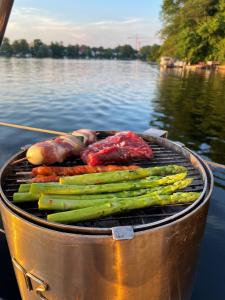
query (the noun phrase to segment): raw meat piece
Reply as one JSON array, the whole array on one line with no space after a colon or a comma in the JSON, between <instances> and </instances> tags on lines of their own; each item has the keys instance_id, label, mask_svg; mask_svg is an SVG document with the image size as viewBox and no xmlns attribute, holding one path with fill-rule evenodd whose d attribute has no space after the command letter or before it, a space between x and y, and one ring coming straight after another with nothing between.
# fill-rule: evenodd
<instances>
[{"instance_id":1,"label":"raw meat piece","mask_svg":"<svg viewBox=\"0 0 225 300\"><path fill-rule=\"evenodd\" d=\"M128 162L135 159L142 159L149 158L153 157L153 152L149 145L140 137L136 133L130 132L121 132L113 136L111 136L103 140L93 144L83 151L81 157L84 162L91 166L102 165L111 163L115 163Z\"/></svg>"}]
</instances>

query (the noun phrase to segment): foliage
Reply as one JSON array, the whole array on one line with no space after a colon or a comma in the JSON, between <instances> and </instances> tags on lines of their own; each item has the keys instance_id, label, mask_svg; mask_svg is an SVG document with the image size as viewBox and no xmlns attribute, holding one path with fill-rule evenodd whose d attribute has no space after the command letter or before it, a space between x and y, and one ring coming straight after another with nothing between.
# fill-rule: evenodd
<instances>
[{"instance_id":1,"label":"foliage","mask_svg":"<svg viewBox=\"0 0 225 300\"><path fill-rule=\"evenodd\" d=\"M24 39L19 39L21 40L15 40L12 45L13 52L14 54L18 54L25 55L30 53L30 50L28 42Z\"/></svg>"},{"instance_id":2,"label":"foliage","mask_svg":"<svg viewBox=\"0 0 225 300\"><path fill-rule=\"evenodd\" d=\"M58 42L52 42L50 46L50 48L52 52L52 57L55 58L63 58L65 55L65 50L63 44Z\"/></svg>"},{"instance_id":3,"label":"foliage","mask_svg":"<svg viewBox=\"0 0 225 300\"><path fill-rule=\"evenodd\" d=\"M66 48L66 53L68 58L78 58L79 56L79 45L68 45L67 50Z\"/></svg>"},{"instance_id":4,"label":"foliage","mask_svg":"<svg viewBox=\"0 0 225 300\"><path fill-rule=\"evenodd\" d=\"M154 62L158 60L160 55L160 45L155 44L151 46L145 46L140 49L140 51L139 55L141 59Z\"/></svg>"},{"instance_id":5,"label":"foliage","mask_svg":"<svg viewBox=\"0 0 225 300\"><path fill-rule=\"evenodd\" d=\"M31 52L33 56L37 56L38 52L40 48L41 46L42 48L43 42L39 39L35 39L31 45Z\"/></svg>"},{"instance_id":6,"label":"foliage","mask_svg":"<svg viewBox=\"0 0 225 300\"><path fill-rule=\"evenodd\" d=\"M11 47L10 40L8 38L4 38L2 44L0 53L2 54L0 55L4 55L8 57L12 56L13 52L12 45Z\"/></svg>"},{"instance_id":7,"label":"foliage","mask_svg":"<svg viewBox=\"0 0 225 300\"><path fill-rule=\"evenodd\" d=\"M224 61L225 59L224 41L225 37L225 4L224 0L164 0L162 7L163 28L161 32L164 41L162 47L162 54L176 57L180 59L184 59L188 62L194 63L205 60L215 60Z\"/></svg>"},{"instance_id":8,"label":"foliage","mask_svg":"<svg viewBox=\"0 0 225 300\"><path fill-rule=\"evenodd\" d=\"M76 59L80 58L85 59L85 58L108 59L135 59L140 58L144 60L156 61L159 56L159 50L160 46L158 45L147 46L142 48L139 53L135 50L129 45L121 45L115 48L91 47L84 45L75 45L69 44L68 46L64 46L62 42L53 42L49 45L45 44L44 42L39 39L36 39L29 45L27 41L23 39L21 40L16 40L11 45L9 39L5 38L0 51L0 55L5 56L9 56L26 57L29 53L32 57L43 58L49 57L56 58L61 58L68 57L66 58Z\"/></svg>"},{"instance_id":9,"label":"foliage","mask_svg":"<svg viewBox=\"0 0 225 300\"><path fill-rule=\"evenodd\" d=\"M121 59L134 59L136 56L136 51L129 45L125 45L123 46L119 46L115 49L117 54L117 57Z\"/></svg>"}]
</instances>

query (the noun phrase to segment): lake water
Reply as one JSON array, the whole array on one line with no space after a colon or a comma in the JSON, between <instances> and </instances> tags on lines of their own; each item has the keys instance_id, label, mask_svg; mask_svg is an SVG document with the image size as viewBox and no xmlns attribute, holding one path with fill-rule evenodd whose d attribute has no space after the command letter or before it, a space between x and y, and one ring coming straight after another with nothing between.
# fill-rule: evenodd
<instances>
[{"instance_id":1,"label":"lake water","mask_svg":"<svg viewBox=\"0 0 225 300\"><path fill-rule=\"evenodd\" d=\"M180 141L204 157L220 163L225 164L225 74L202 72L185 72L177 70L160 71L158 67L139 62L72 60L2 59L0 61L0 101L1 121L9 122L63 131L70 131L83 127L95 129L133 130L140 132L150 127L155 127L168 130L170 139ZM192 300L225 300L225 289L224 279L225 275L225 171L220 169L214 169L215 185L199 262L197 277ZM46 135L10 128L0 127L0 165L22 146L46 138ZM7 287L7 280L13 284L5 242L0 244L0 262L2 271L2 257L6 274L0 271L0 296L8 300L20 299L12 295L12 288Z\"/></svg>"}]
</instances>

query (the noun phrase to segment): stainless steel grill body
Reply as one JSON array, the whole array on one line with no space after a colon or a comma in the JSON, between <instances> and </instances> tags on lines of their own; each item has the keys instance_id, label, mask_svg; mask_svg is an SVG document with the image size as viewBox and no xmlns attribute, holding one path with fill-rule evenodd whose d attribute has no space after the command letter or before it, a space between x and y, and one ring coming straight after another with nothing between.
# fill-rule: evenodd
<instances>
[{"instance_id":1,"label":"stainless steel grill body","mask_svg":"<svg viewBox=\"0 0 225 300\"><path fill-rule=\"evenodd\" d=\"M202 160L183 147L175 145L165 139L148 138L163 147L174 148L174 154L183 155L201 176L202 195L196 202L181 209L177 207L172 207L175 212L171 215L154 219L150 222L146 222L123 227L121 223L119 228L106 227L104 222L83 224L79 226L56 226L37 216L31 214L32 210L23 211L21 207L15 207L7 198L3 190L0 205L4 226L21 294L23 300L47 299L52 300L136 300L190 300L192 287L194 278L196 262L206 220L209 200L212 191L213 179L209 169ZM1 186L6 182L7 165L2 171ZM198 183L192 187L195 189ZM119 215L117 220L121 221Z\"/></svg>"},{"instance_id":2,"label":"stainless steel grill body","mask_svg":"<svg viewBox=\"0 0 225 300\"><path fill-rule=\"evenodd\" d=\"M96 236L64 233L41 227L25 220L14 213L1 202L2 217L12 259L16 260L14 266L21 294L23 300L33 300L40 299L40 295L35 290L42 291L42 295L50 300L107 300L170 300L186 300L190 299L197 257L201 239L203 234L208 204L203 204L191 213L176 222L158 228L137 232L132 240L113 240L112 236ZM31 275L43 281L43 285L35 280ZM26 283L30 277L31 289Z\"/></svg>"}]
</instances>

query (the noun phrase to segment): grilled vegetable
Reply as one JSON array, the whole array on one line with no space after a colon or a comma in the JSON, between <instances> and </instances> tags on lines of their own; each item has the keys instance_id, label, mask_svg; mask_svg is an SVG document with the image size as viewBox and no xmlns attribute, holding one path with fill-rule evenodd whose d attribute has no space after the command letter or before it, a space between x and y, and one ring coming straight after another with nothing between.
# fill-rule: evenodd
<instances>
[{"instance_id":1,"label":"grilled vegetable","mask_svg":"<svg viewBox=\"0 0 225 300\"><path fill-rule=\"evenodd\" d=\"M142 168L135 170L117 171L101 173L91 174L79 175L75 176L63 177L60 178L60 183L62 184L77 185L81 185L107 183L126 181L144 178L150 175L150 170L146 168Z\"/></svg>"},{"instance_id":2,"label":"grilled vegetable","mask_svg":"<svg viewBox=\"0 0 225 300\"><path fill-rule=\"evenodd\" d=\"M29 192L31 185L32 184L20 184L18 192L21 193Z\"/></svg>"},{"instance_id":3,"label":"grilled vegetable","mask_svg":"<svg viewBox=\"0 0 225 300\"><path fill-rule=\"evenodd\" d=\"M146 188L154 187L160 185L165 185L173 183L186 177L187 173L186 172L168 176L158 179L146 178L144 179L124 182L93 185L64 185L56 183L32 183L31 185L30 192L34 194L42 194L40 193L49 194L63 194L68 195L73 194L71 195L86 194L96 194L113 192L117 192L129 190L136 190Z\"/></svg>"},{"instance_id":4,"label":"grilled vegetable","mask_svg":"<svg viewBox=\"0 0 225 300\"><path fill-rule=\"evenodd\" d=\"M107 183L118 182L124 181L133 180L150 176L158 175L158 176L162 175L175 174L177 173L186 171L186 168L185 168L181 166L173 165L169 165L171 166L154 167L150 168L142 168L135 170L116 171L103 173L89 174L73 176L65 177L60 178L60 183L63 184L79 185Z\"/></svg>"},{"instance_id":5,"label":"grilled vegetable","mask_svg":"<svg viewBox=\"0 0 225 300\"><path fill-rule=\"evenodd\" d=\"M39 198L39 196L28 192L24 192L22 193L14 193L13 196L13 201L18 203L21 202L28 202L37 201Z\"/></svg>"},{"instance_id":6,"label":"grilled vegetable","mask_svg":"<svg viewBox=\"0 0 225 300\"><path fill-rule=\"evenodd\" d=\"M16 202L26 202L37 201L39 198L44 199L45 202L50 202L53 200L57 200L57 199L61 200L66 198L66 200L90 200L94 199L95 200L101 198L106 199L110 199L115 197L120 198L129 197L133 197L137 196L142 195L148 192L148 189L139 189L141 190L131 191L124 191L116 193L99 194L87 195L50 195L42 194L41 196L29 193L30 192L18 193L14 193L13 196L13 201Z\"/></svg>"},{"instance_id":7,"label":"grilled vegetable","mask_svg":"<svg viewBox=\"0 0 225 300\"><path fill-rule=\"evenodd\" d=\"M192 202L198 199L201 193L194 192L182 193L175 193L171 195L154 195L150 196L146 195L135 198L124 198L119 201L109 201L103 205L98 205L90 207L74 210L69 211L50 214L46 217L49 221L68 224L86 220L95 219L106 216L121 212L137 209L143 208L154 205L165 205L177 203L185 203Z\"/></svg>"},{"instance_id":8,"label":"grilled vegetable","mask_svg":"<svg viewBox=\"0 0 225 300\"><path fill-rule=\"evenodd\" d=\"M94 200L103 199L120 198L133 197L142 195L148 192L150 190L148 189L142 189L138 190L134 190L126 191L111 193L94 194L74 195L63 195L51 194L41 194L40 199L43 199L47 202L53 200L64 200L62 199L71 200Z\"/></svg>"},{"instance_id":9,"label":"grilled vegetable","mask_svg":"<svg viewBox=\"0 0 225 300\"><path fill-rule=\"evenodd\" d=\"M120 196L115 194L110 194L113 195L110 199L104 198L101 193L95 199L91 199L83 200L79 199L75 200L68 200L66 196L60 199L53 196L46 196L42 195L39 200L38 205L39 209L52 210L62 210L60 211L78 209L86 207L93 206L101 204L110 203L121 200ZM187 179L176 182L174 184L164 187L159 187L150 189L145 192L144 196L140 197L145 197L156 196L160 194L168 194L172 193L177 190L184 188L191 184L192 179L188 178ZM139 196L134 199L140 198ZM122 192L116 194L122 194ZM92 194L88 197L93 196ZM129 192L126 193L129 195Z\"/></svg>"}]
</instances>

